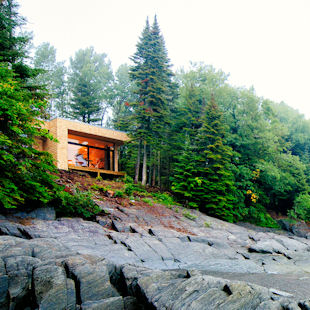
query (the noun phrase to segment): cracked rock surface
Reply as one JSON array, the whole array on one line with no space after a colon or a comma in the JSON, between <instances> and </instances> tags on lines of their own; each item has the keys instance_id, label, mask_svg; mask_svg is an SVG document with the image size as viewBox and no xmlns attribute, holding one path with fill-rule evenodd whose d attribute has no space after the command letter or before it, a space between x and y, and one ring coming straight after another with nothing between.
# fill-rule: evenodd
<instances>
[{"instance_id":1,"label":"cracked rock surface","mask_svg":"<svg viewBox=\"0 0 310 310\"><path fill-rule=\"evenodd\" d=\"M198 217L194 222L160 205L154 205L152 213L137 207L123 208L117 205L102 206L109 209L109 215L105 217L98 217L96 222L85 221L81 219L35 219L21 220L15 217L0 218L0 309L131 309L310 309L310 240L289 234L270 232L257 232L247 228L224 222L193 211Z\"/></svg>"}]
</instances>

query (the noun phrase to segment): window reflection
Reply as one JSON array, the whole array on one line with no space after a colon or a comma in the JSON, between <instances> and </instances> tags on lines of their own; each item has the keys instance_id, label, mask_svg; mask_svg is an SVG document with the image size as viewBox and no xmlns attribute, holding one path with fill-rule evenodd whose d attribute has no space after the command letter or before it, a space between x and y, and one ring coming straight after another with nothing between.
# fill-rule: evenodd
<instances>
[{"instance_id":1,"label":"window reflection","mask_svg":"<svg viewBox=\"0 0 310 310\"><path fill-rule=\"evenodd\" d=\"M72 165L79 166L87 167L88 166L88 162L87 147L77 145L69 144L68 145L68 163Z\"/></svg>"},{"instance_id":2,"label":"window reflection","mask_svg":"<svg viewBox=\"0 0 310 310\"><path fill-rule=\"evenodd\" d=\"M71 134L68 134L68 164L71 165L85 167L89 167L107 170L114 170L114 144L109 142L84 137Z\"/></svg>"}]
</instances>

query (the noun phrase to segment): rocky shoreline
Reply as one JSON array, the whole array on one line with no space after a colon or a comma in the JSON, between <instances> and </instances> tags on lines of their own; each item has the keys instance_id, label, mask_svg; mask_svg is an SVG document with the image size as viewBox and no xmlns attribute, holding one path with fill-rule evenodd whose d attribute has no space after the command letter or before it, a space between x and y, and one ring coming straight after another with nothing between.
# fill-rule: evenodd
<instances>
[{"instance_id":1,"label":"rocky shoreline","mask_svg":"<svg viewBox=\"0 0 310 310\"><path fill-rule=\"evenodd\" d=\"M106 216L97 218L97 222L66 218L54 220L52 214L43 216L44 220L31 218L26 214L24 219L15 216L1 217L0 225L0 309L132 309L310 309L310 254L310 240L291 235L271 232L259 232L212 218L195 211L197 217L194 221L186 218L160 205L153 206L148 210L134 206L126 207L105 202L101 207L110 213Z\"/></svg>"}]
</instances>

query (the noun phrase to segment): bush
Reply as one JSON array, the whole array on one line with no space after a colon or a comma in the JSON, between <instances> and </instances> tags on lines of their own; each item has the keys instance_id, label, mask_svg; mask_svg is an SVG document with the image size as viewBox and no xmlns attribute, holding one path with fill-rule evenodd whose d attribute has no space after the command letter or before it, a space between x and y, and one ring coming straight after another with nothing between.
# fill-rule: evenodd
<instances>
[{"instance_id":1,"label":"bush","mask_svg":"<svg viewBox=\"0 0 310 310\"><path fill-rule=\"evenodd\" d=\"M94 184L91 186L91 190L92 188L93 190L103 192L103 193L111 189L111 187L109 186L106 187L101 185Z\"/></svg>"},{"instance_id":2,"label":"bush","mask_svg":"<svg viewBox=\"0 0 310 310\"><path fill-rule=\"evenodd\" d=\"M123 179L123 182L127 184L133 184L134 182L133 183L133 178L126 174Z\"/></svg>"},{"instance_id":3,"label":"bush","mask_svg":"<svg viewBox=\"0 0 310 310\"><path fill-rule=\"evenodd\" d=\"M172 196L167 193L153 193L152 195L156 201L157 202L164 205L168 206L173 205L177 204L176 203L173 198Z\"/></svg>"},{"instance_id":4,"label":"bush","mask_svg":"<svg viewBox=\"0 0 310 310\"><path fill-rule=\"evenodd\" d=\"M295 199L293 209L288 212L289 217L294 218L292 219L297 219L306 221L310 221L310 195L305 193L304 193L302 194L301 194Z\"/></svg>"},{"instance_id":5,"label":"bush","mask_svg":"<svg viewBox=\"0 0 310 310\"><path fill-rule=\"evenodd\" d=\"M74 194L71 194L65 191L61 191L56 194L56 197L53 202L58 216L78 217L89 218L93 217L94 215L99 213L101 210L95 203L92 199L92 195L90 191L83 192L76 188L75 187Z\"/></svg>"},{"instance_id":6,"label":"bush","mask_svg":"<svg viewBox=\"0 0 310 310\"><path fill-rule=\"evenodd\" d=\"M122 198L125 196L124 192L120 190L116 190L113 197L117 197Z\"/></svg>"},{"instance_id":7,"label":"bush","mask_svg":"<svg viewBox=\"0 0 310 310\"><path fill-rule=\"evenodd\" d=\"M274 228L279 228L279 226L277 222L269 215L264 207L259 204L254 205L256 206L249 206L247 214L243 221L248 221L248 222L258 226Z\"/></svg>"},{"instance_id":8,"label":"bush","mask_svg":"<svg viewBox=\"0 0 310 310\"><path fill-rule=\"evenodd\" d=\"M139 193L147 193L147 191L143 188L142 188L138 185L131 183L127 183L125 186L125 190L124 190L126 195L128 196L132 196L134 192Z\"/></svg>"},{"instance_id":9,"label":"bush","mask_svg":"<svg viewBox=\"0 0 310 310\"><path fill-rule=\"evenodd\" d=\"M132 184L126 184L125 189L125 194L128 196L132 196L134 191L135 191L135 186Z\"/></svg>"},{"instance_id":10,"label":"bush","mask_svg":"<svg viewBox=\"0 0 310 310\"><path fill-rule=\"evenodd\" d=\"M142 201L150 205L151 207L153 204L153 203L151 199L147 198L143 198Z\"/></svg>"}]
</instances>

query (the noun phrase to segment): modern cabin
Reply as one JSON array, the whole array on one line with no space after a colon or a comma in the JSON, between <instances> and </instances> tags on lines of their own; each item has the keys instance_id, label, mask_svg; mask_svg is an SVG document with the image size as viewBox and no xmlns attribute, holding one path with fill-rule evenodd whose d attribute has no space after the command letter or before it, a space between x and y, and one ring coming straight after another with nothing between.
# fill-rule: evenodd
<instances>
[{"instance_id":1,"label":"modern cabin","mask_svg":"<svg viewBox=\"0 0 310 310\"><path fill-rule=\"evenodd\" d=\"M113 175L124 175L124 173L118 171L118 147L130 139L125 132L103 128L76 121L68 120L60 118L56 118L45 123L45 127L58 141L58 143L53 141L40 139L38 142L38 148L51 153L55 159L57 168L67 170L71 169L94 172Z\"/></svg>"}]
</instances>

